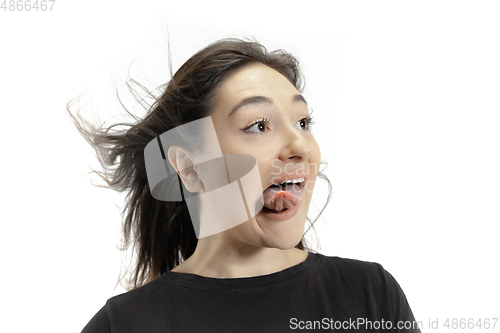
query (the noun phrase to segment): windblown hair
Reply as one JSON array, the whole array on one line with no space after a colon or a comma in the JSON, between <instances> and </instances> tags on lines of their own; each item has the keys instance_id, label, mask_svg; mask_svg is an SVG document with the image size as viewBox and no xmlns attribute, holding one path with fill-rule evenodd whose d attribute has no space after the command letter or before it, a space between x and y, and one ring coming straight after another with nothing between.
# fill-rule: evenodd
<instances>
[{"instance_id":1,"label":"windblown hair","mask_svg":"<svg viewBox=\"0 0 500 333\"><path fill-rule=\"evenodd\" d=\"M102 124L97 128L81 117L79 113L73 114L70 110L75 100L68 102L67 109L78 130L95 150L103 171L95 171L106 182L108 187L120 192L126 192L126 200L123 212L123 251L132 245L136 260L131 268L133 272L125 281L126 289L133 289L150 282L163 273L174 268L193 254L198 241L191 220L186 202L164 202L156 200L151 195L146 173L144 157L145 146L159 135L185 123L209 116L214 105L218 86L231 73L251 63L261 63L281 73L294 85L300 93L303 89L303 80L297 59L283 50L268 52L265 47L254 40L245 40L229 38L217 41L197 53L185 62L165 86L164 91L147 110L146 116L142 119L135 117L135 123L119 123L107 127ZM325 205L314 221L307 219L310 225L309 230L325 208L331 196L331 184L324 174L320 171L318 176L328 182L329 192ZM310 250L303 236L296 248ZM139 102L132 86L127 82L129 88Z\"/></svg>"}]
</instances>

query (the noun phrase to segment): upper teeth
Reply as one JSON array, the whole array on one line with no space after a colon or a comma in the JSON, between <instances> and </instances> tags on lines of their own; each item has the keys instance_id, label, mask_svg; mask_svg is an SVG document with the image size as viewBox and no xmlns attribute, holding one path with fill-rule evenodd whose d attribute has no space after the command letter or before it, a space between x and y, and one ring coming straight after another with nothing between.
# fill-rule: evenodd
<instances>
[{"instance_id":1,"label":"upper teeth","mask_svg":"<svg viewBox=\"0 0 500 333\"><path fill-rule=\"evenodd\" d=\"M289 183L297 183L304 182L305 179L303 178L296 178L298 179L288 180L287 181L280 183L276 183L272 185L277 185Z\"/></svg>"}]
</instances>

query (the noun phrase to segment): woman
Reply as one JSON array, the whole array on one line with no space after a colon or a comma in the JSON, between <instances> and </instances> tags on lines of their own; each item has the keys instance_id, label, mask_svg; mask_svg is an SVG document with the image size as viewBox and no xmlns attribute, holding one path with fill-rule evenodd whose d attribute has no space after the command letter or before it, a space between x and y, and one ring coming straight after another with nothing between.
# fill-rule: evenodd
<instances>
[{"instance_id":1,"label":"woman","mask_svg":"<svg viewBox=\"0 0 500 333\"><path fill-rule=\"evenodd\" d=\"M297 60L285 51L268 52L258 42L233 39L225 39L212 44L191 57L174 75L161 96L145 117L125 130L96 129L75 118L78 128L95 148L106 171L103 176L111 187L128 193L124 226L125 240L131 240L137 252L137 262L131 282L131 291L111 298L84 328L84 332L285 332L298 329L379 331L415 331L412 312L399 285L379 264L326 256L307 250L302 237L313 188L318 176L324 177L318 169L321 159L319 147L310 131L311 120L306 101L301 94L301 77Z\"/></svg>"}]
</instances>

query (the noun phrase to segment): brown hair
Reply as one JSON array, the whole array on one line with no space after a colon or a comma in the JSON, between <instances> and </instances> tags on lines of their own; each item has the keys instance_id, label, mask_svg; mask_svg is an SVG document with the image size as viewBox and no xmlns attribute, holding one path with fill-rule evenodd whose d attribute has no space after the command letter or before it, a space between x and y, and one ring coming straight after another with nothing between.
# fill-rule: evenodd
<instances>
[{"instance_id":1,"label":"brown hair","mask_svg":"<svg viewBox=\"0 0 500 333\"><path fill-rule=\"evenodd\" d=\"M297 59L283 50L268 52L265 47L254 40L244 40L231 38L217 41L198 52L183 64L168 83L163 93L147 110L146 116L142 119L135 117L136 123L121 123L108 126L94 127L80 116L78 112L74 115L70 110L76 99L69 102L67 108L78 130L95 150L104 171L97 172L105 181L108 187L120 192L126 191L126 205L123 211L123 250L127 249L132 243L136 256L132 275L126 282L127 289L132 289L151 281L166 271L172 269L194 253L197 244L197 240L185 200L181 202L164 202L156 200L151 195L145 168L144 149L149 142L161 134L183 124L208 116L212 108L217 87L230 73L251 63L261 63L281 73L302 93L303 81ZM318 176L328 182L329 192L325 206L313 223L307 218L311 228L328 203L331 193L331 183L320 170ZM304 237L295 247L308 250ZM127 85L140 104L133 87L127 81ZM148 91L135 80L131 81L143 89Z\"/></svg>"}]
</instances>

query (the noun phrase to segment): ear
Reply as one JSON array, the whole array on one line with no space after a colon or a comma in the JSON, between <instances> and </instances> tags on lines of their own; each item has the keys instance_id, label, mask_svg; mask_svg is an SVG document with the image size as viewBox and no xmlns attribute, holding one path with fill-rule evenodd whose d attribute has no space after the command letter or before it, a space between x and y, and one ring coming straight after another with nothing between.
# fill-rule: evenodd
<instances>
[{"instance_id":1,"label":"ear","mask_svg":"<svg viewBox=\"0 0 500 333\"><path fill-rule=\"evenodd\" d=\"M182 180L184 185L188 191L194 193L199 191L203 188L203 184L194 164L193 160L189 154L181 147L175 146L171 146L168 151L168 159L171 164L177 172Z\"/></svg>"}]
</instances>

